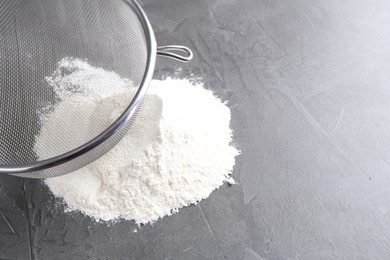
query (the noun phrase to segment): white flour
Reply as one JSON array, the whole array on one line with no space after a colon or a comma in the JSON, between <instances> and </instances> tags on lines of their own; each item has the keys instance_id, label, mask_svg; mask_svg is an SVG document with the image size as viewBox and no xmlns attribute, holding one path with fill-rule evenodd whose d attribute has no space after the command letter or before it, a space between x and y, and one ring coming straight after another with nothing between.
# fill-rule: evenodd
<instances>
[{"instance_id":1,"label":"white flour","mask_svg":"<svg viewBox=\"0 0 390 260\"><path fill-rule=\"evenodd\" d=\"M225 181L234 182L229 175L233 168L238 150L230 145L232 133L229 127L230 119L230 110L209 91L204 89L201 84L194 85L187 80L167 79L163 81L153 80L148 92L143 108L129 132L116 147L95 162L77 171L63 176L47 179L46 183L55 196L62 197L71 210L79 210L99 220L110 220L118 218L131 219L139 224L155 221L163 216L172 214L180 208L197 202L208 197L213 190L221 186ZM97 82L84 86L82 79L86 73L92 74L97 69L102 78L111 74L111 79L124 89L128 89L129 82L115 77L113 73L94 68L85 62L78 60L72 64L64 62L58 66L70 68L77 72L69 74L67 82L78 82L78 88L82 94L72 95L64 94L64 89L69 89L69 85L62 86L61 75L56 80L57 90L65 99L42 120L42 130L36 140L37 155L41 158L48 156L44 147L51 146L51 131L68 123L75 110L83 111L85 124L88 125L88 118L96 111L96 106L105 106L100 110L109 125L123 106L128 103L129 97L121 94L106 99L97 93L101 88L93 89ZM55 142L67 148L74 137L79 134L80 128L63 132L64 138ZM107 107L113 110L109 113L105 112ZM77 67L84 67L84 72L80 71ZM88 126L82 130L88 131ZM72 124L66 126L71 128Z\"/></svg>"}]
</instances>

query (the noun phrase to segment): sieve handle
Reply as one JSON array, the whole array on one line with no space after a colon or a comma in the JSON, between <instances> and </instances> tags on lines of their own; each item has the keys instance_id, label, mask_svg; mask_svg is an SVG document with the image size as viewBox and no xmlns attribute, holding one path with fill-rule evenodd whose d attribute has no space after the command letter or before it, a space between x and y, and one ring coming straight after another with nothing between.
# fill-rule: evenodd
<instances>
[{"instance_id":1,"label":"sieve handle","mask_svg":"<svg viewBox=\"0 0 390 260\"><path fill-rule=\"evenodd\" d=\"M188 62L192 60L193 56L193 54L191 50L187 47L179 45L168 45L164 46L161 46L157 48L157 55L163 56L178 60L182 62ZM185 56L181 54L179 54L184 52Z\"/></svg>"}]
</instances>

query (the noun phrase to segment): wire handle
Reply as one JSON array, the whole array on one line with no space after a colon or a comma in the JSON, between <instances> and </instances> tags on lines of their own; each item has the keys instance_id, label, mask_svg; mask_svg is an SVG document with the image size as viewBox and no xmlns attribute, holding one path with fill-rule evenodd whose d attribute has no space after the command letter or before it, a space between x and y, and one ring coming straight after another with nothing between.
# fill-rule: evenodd
<instances>
[{"instance_id":1,"label":"wire handle","mask_svg":"<svg viewBox=\"0 0 390 260\"><path fill-rule=\"evenodd\" d=\"M157 49L157 55L163 56L178 60L182 62L188 62L192 60L193 56L193 52L187 47L179 45L167 45L165 46L159 46ZM181 53L179 52L185 53L185 56L178 53Z\"/></svg>"}]
</instances>

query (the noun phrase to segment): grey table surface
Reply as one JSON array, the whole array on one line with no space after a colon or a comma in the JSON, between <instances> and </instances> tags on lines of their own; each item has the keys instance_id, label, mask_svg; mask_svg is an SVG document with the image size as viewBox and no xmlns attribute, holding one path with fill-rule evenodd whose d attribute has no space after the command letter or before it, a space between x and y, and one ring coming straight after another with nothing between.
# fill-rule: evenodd
<instances>
[{"instance_id":1,"label":"grey table surface","mask_svg":"<svg viewBox=\"0 0 390 260\"><path fill-rule=\"evenodd\" d=\"M232 112L231 126L234 130L234 142L243 153L237 159L233 175L239 184L232 186L224 185L207 199L195 206L189 206L173 216L163 218L155 224L138 227L131 221L123 221L109 225L98 223L80 213L65 213L41 181L4 176L0 176L0 259L270 259L390 259L390 1L252 0L143 0L141 3L153 24L159 45L179 43L193 48L195 55L193 62L185 65L159 58L155 74L156 79L173 72L181 66L183 76L192 74L203 78L206 88L212 89L218 97L228 101Z\"/></svg>"}]
</instances>

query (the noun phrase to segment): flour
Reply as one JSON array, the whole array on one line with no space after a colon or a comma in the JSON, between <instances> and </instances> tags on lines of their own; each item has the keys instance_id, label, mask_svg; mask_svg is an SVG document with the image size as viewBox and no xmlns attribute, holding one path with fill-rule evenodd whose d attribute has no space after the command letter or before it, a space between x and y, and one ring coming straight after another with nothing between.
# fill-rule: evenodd
<instances>
[{"instance_id":1,"label":"flour","mask_svg":"<svg viewBox=\"0 0 390 260\"><path fill-rule=\"evenodd\" d=\"M209 196L211 192L226 182L234 182L230 175L239 151L231 145L232 132L229 127L230 119L230 109L200 84L194 84L184 79L166 79L162 81L153 80L146 96L143 107L128 134L108 153L93 163L67 175L46 179L46 183L55 196L62 197L71 210L78 210L98 220L111 220L119 218L135 220L137 224L153 222L164 216L173 214L180 208L197 202ZM61 102L43 118L41 133L37 136L35 147L39 158L48 156L44 147L51 146L50 131L65 124L72 129L72 125L67 122L77 110L85 112L85 125L92 119L86 118L97 112L102 113L102 125L109 124L120 112L124 105L129 103L128 96L120 94L129 92L129 82L110 72L95 68L80 60L74 60L72 64L65 62L59 64L59 70L74 71L66 75L67 79L64 85L62 75L56 75L47 79L51 85L56 81L54 91L61 96ZM116 82L118 93L105 97L98 93L101 89L97 80L89 76L85 86L83 77L94 70L99 70L101 77L110 74L111 80ZM64 138L56 141L56 145L62 145L67 148L77 134L81 134L76 130L63 131ZM69 94L68 90L74 91L74 81L78 94ZM79 68L85 68L83 73ZM84 130L91 129L86 126Z\"/></svg>"},{"instance_id":2,"label":"flour","mask_svg":"<svg viewBox=\"0 0 390 260\"><path fill-rule=\"evenodd\" d=\"M40 132L36 139L34 149L40 160L47 159L59 155L76 148L94 138L112 124L116 118L113 114L122 112L128 105L128 100L131 100L136 90L130 80L122 78L114 72L107 71L101 68L96 68L79 59L65 58L58 63L58 67L51 77L46 78L49 88L53 90L55 94L57 103L50 104L41 111L41 127ZM116 104L117 96L122 96L123 101Z\"/></svg>"}]
</instances>

